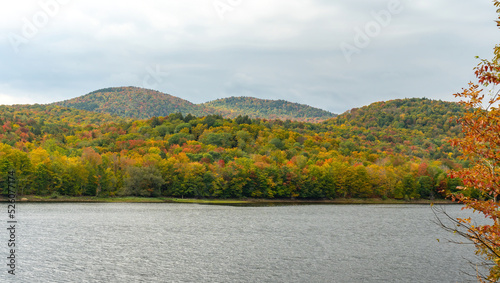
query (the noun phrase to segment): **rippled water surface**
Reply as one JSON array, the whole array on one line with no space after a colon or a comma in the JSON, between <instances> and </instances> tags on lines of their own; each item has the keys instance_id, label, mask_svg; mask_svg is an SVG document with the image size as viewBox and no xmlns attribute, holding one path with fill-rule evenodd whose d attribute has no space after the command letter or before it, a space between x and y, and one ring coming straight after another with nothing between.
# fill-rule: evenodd
<instances>
[{"instance_id":1,"label":"rippled water surface","mask_svg":"<svg viewBox=\"0 0 500 283\"><path fill-rule=\"evenodd\" d=\"M464 259L472 256L474 247L446 243L445 239L453 237L431 222L434 216L429 206L405 205L315 205L259 207L240 207L185 204L31 204L19 203L18 207L17 252L17 276L7 275L6 259L0 278L0 282L464 282L471 279L460 273L460 269L474 272ZM464 215L459 206L447 206L446 210L454 216ZM4 242L3 254L7 255L7 231L0 234Z\"/></svg>"}]
</instances>

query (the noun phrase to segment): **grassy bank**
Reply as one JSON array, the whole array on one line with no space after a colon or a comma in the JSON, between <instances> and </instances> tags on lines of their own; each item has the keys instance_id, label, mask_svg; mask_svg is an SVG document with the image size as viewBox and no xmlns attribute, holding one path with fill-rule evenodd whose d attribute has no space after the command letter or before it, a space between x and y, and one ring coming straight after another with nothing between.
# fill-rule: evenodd
<instances>
[{"instance_id":1,"label":"grassy bank","mask_svg":"<svg viewBox=\"0 0 500 283\"><path fill-rule=\"evenodd\" d=\"M47 196L24 196L18 198L17 201L24 202L84 202L107 203L183 203L206 204L233 205L261 205L314 204L432 204L454 204L449 200L413 200L407 201L403 200L389 199L384 200L375 198L369 199L345 199L323 200L302 200L280 199L193 199L171 198L162 197L160 198L134 197L92 197L84 196L80 197L62 196L53 197ZM1 196L0 201L7 202L7 198Z\"/></svg>"}]
</instances>

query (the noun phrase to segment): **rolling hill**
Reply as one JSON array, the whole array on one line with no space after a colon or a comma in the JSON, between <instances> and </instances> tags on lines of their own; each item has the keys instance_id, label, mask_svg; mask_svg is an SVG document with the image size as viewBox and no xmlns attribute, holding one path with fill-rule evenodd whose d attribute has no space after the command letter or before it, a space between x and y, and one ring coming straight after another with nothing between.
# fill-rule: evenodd
<instances>
[{"instance_id":1,"label":"rolling hill","mask_svg":"<svg viewBox=\"0 0 500 283\"><path fill-rule=\"evenodd\" d=\"M352 109L338 116L333 122L337 125L347 125L367 128L371 128L375 127L380 128L400 128L420 131L431 137L438 135L446 134L452 136L460 134L461 129L453 118L461 115L465 113L465 108L458 103L422 98L412 98L408 99L397 99L388 101L376 102L366 106Z\"/></svg>"},{"instance_id":2,"label":"rolling hill","mask_svg":"<svg viewBox=\"0 0 500 283\"><path fill-rule=\"evenodd\" d=\"M200 107L186 100L167 94L152 90L134 87L118 87L116 88L109 88L98 90L76 98L54 103L55 105L103 113L107 113L124 117L144 119L156 116L165 116L171 113L175 113L180 112L184 114L191 114L197 116L203 115L203 109Z\"/></svg>"},{"instance_id":3,"label":"rolling hill","mask_svg":"<svg viewBox=\"0 0 500 283\"><path fill-rule=\"evenodd\" d=\"M261 99L250 97L229 97L208 102L201 105L209 109L211 108L221 112L220 114L229 118L234 118L240 115L246 115L252 118L265 118L269 119L294 120L306 121L311 122L329 119L335 117L333 113L320 109L305 105L282 100L273 100Z\"/></svg>"},{"instance_id":4,"label":"rolling hill","mask_svg":"<svg viewBox=\"0 0 500 283\"><path fill-rule=\"evenodd\" d=\"M54 105L116 115L123 117L143 119L168 115L174 113L190 114L199 117L214 114L219 114L227 118L234 118L238 116L248 116L252 118L277 119L310 122L319 122L334 117L333 113L306 105L280 100L267 100L248 97L234 97L217 100L201 104L195 104L183 99L157 91L135 87L118 87L98 90L76 98L54 103Z\"/></svg>"}]
</instances>

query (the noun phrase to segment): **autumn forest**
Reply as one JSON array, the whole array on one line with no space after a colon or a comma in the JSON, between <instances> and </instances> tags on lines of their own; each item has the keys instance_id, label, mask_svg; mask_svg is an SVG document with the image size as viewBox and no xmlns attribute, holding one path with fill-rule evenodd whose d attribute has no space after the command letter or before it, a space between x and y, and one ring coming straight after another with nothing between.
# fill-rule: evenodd
<instances>
[{"instance_id":1,"label":"autumn forest","mask_svg":"<svg viewBox=\"0 0 500 283\"><path fill-rule=\"evenodd\" d=\"M420 99L406 99L375 103L337 116L320 113L321 119L312 117L313 123L302 120L251 115L222 115L237 104L249 111L257 111L252 103L239 102L234 98L222 106L220 101L215 103L223 112L196 115L172 109L168 115L148 117L118 114L128 111L141 111L136 108L126 109L115 107L113 113L104 111L90 111L105 108L107 102L81 101L77 104L87 109L66 108L60 105L26 105L0 106L0 185L4 189L8 170L15 169L19 185L19 192L24 195L98 196L103 197L125 196L207 198L323 199L353 198L434 199L443 197L460 185L460 180L447 177L448 170L467 167L455 149L450 146L449 139L461 136L461 129L454 120L466 111L457 103ZM273 106L263 103L258 111L266 115L276 115ZM314 114L310 107L306 112Z\"/></svg>"}]
</instances>

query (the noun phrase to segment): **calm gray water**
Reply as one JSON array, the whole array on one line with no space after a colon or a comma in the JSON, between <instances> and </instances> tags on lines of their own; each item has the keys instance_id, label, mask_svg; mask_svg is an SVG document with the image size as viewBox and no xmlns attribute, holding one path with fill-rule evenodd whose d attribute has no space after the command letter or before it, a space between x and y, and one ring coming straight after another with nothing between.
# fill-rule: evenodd
<instances>
[{"instance_id":1,"label":"calm gray water","mask_svg":"<svg viewBox=\"0 0 500 283\"><path fill-rule=\"evenodd\" d=\"M6 258L0 276L0 282L464 282L474 279L461 274L459 270L474 271L463 258L471 258L474 250L472 246L449 244L444 239L453 237L432 223L433 215L429 205L315 205L260 207L240 207L185 204L36 204L19 203L18 207L17 250L17 276L7 275ZM0 234L4 259L7 255L7 231ZM459 206L447 206L446 210L454 216L463 216ZM7 227L5 214L0 225Z\"/></svg>"}]
</instances>

